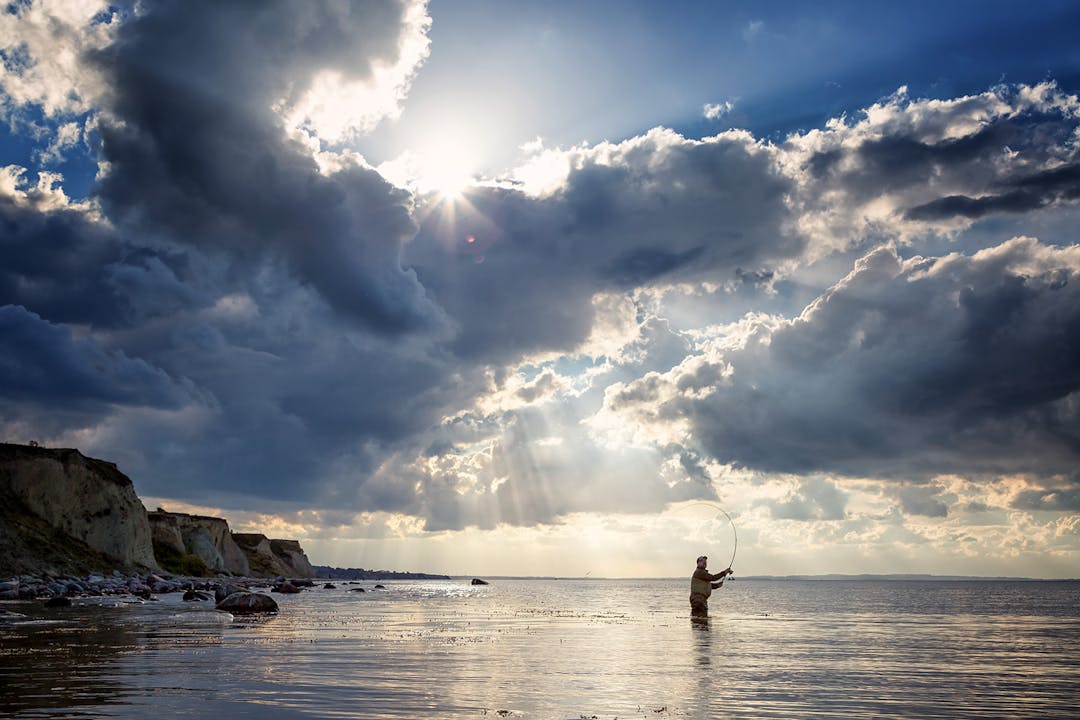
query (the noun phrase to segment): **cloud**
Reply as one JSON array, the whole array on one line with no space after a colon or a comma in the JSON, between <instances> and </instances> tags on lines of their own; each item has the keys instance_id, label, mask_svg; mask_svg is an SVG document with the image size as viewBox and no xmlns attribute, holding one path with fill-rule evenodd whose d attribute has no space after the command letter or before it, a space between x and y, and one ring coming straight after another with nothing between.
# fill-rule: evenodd
<instances>
[{"instance_id":1,"label":"cloud","mask_svg":"<svg viewBox=\"0 0 1080 720\"><path fill-rule=\"evenodd\" d=\"M570 171L557 191L540 197L510 188L479 188L469 194L468 205L449 212L433 211L425 220L416 239L407 245L404 260L457 326L454 352L499 361L542 349L570 351L586 338L595 319L591 301L595 294L683 282L725 282L746 268L765 270L802 252L801 238L785 229L785 202L792 184L774 172L774 151L743 132L728 132L699 142L659 129L625 142L565 152Z\"/></svg>"},{"instance_id":2,"label":"cloud","mask_svg":"<svg viewBox=\"0 0 1080 720\"><path fill-rule=\"evenodd\" d=\"M42 173L37 183L30 188L25 181L25 169L9 166L0 170L0 221L4 229L0 236L0 244L5 260L0 267L0 304L24 306L55 322L68 323L93 323L108 326L117 324L125 314L127 305L110 284L105 274L106 268L121 261L122 251L111 229L88 213L88 208L71 205L48 173Z\"/></svg>"},{"instance_id":3,"label":"cloud","mask_svg":"<svg viewBox=\"0 0 1080 720\"><path fill-rule=\"evenodd\" d=\"M845 508L848 495L833 483L817 476L799 479L796 487L783 499L759 501L759 504L768 507L772 516L781 519L808 521L827 520L842 520L845 516Z\"/></svg>"},{"instance_id":4,"label":"cloud","mask_svg":"<svg viewBox=\"0 0 1080 720\"><path fill-rule=\"evenodd\" d=\"M735 101L731 100L726 100L718 103L708 103L703 106L703 115L706 119L713 120L719 119L731 113L735 107Z\"/></svg>"},{"instance_id":5,"label":"cloud","mask_svg":"<svg viewBox=\"0 0 1080 720\"><path fill-rule=\"evenodd\" d=\"M398 60L403 44L427 26L402 23L416 13L413 5L386 1L364 9L333 3L264 3L253 9L211 3L195 13L184 3L153 5L121 26L117 42L99 54L99 63L111 86L110 101L99 127L108 173L99 181L102 207L130 238L144 237L149 245L216 254L237 266L281 262L300 280L314 288L337 312L376 332L394 334L440 325L441 317L412 273L403 269L398 260L401 244L416 232L408 207L410 199L369 168L354 165L323 175L307 146L295 141L273 108L303 96L320 73L333 72L345 80L364 80Z\"/></svg>"},{"instance_id":6,"label":"cloud","mask_svg":"<svg viewBox=\"0 0 1080 720\"><path fill-rule=\"evenodd\" d=\"M107 2L61 1L10 3L0 17L0 117L8 117L30 106L39 107L46 117L80 114L91 109L104 90L105 86L92 63L86 62L87 54L107 46L112 41L120 16Z\"/></svg>"},{"instance_id":7,"label":"cloud","mask_svg":"<svg viewBox=\"0 0 1080 720\"><path fill-rule=\"evenodd\" d=\"M973 255L903 260L892 251L881 248L860 259L852 273L823 294L796 319L771 326L759 324L736 350L708 350L689 358L671 372L647 377L608 393L607 408L641 424L667 424L688 417L695 440L717 460L764 471L790 473L834 472L854 476L917 477L946 471L1060 473L1077 463L1076 399L1080 384L1080 347L1077 343L1080 271L1076 249L1047 247L1030 238L1018 238Z\"/></svg>"},{"instance_id":8,"label":"cloud","mask_svg":"<svg viewBox=\"0 0 1080 720\"><path fill-rule=\"evenodd\" d=\"M953 494L920 481L939 472L1028 473L1037 480L1014 501L1031 508L1067 507L1068 491L1041 494L1045 478L1077 464L1077 251L1023 237L982 247L966 233L994 213L1017 218L1075 206L1077 101L1051 85L1005 88L947 101L912 100L902 93L818 130L771 142L737 130L695 140L661 127L627 140L560 149L533 143L528 167L470 190L462 203L440 205L391 184L354 151L336 144L394 117L428 49L424 4L384 0L373 3L148 4L108 24L84 18L67 26L108 34L80 41L78 91L66 105L28 88L17 102L57 114L42 163L82 140L99 152L103 170L88 202L71 203L56 176L12 167L0 172L0 244L10 261L0 268L0 304L5 305L4 420L117 460L150 495L296 518L302 507L343 526L371 523L378 534L556 524L584 513L648 514L673 503L740 490L755 517L810 527L816 519L854 528L854 502L898 504L894 538L927 542L902 528L904 518L953 519ZM846 477L899 480L887 496L852 492ZM776 476L789 491L780 497L751 494ZM336 91L353 99L343 111L326 100Z\"/></svg>"},{"instance_id":9,"label":"cloud","mask_svg":"<svg viewBox=\"0 0 1080 720\"><path fill-rule=\"evenodd\" d=\"M1080 511L1080 484L1074 474L1071 478L1053 478L1057 482L1048 483L1048 487L1031 487L1019 490L1012 498L1011 507L1019 510L1034 511L1049 511L1074 513Z\"/></svg>"},{"instance_id":10,"label":"cloud","mask_svg":"<svg viewBox=\"0 0 1080 720\"><path fill-rule=\"evenodd\" d=\"M1074 137L1080 122L1080 101L1048 82L1033 86L999 87L981 94L946 100L910 99L905 88L865 110L856 122L843 117L830 121L826 128L788 137L780 156L787 172L799 182L800 228L812 237L814 247L830 251L870 238L893 237L908 241L931 230L952 233L968 228L974 220L995 213L1022 213L1075 202L1078 198Z\"/></svg>"},{"instance_id":11,"label":"cloud","mask_svg":"<svg viewBox=\"0 0 1080 720\"><path fill-rule=\"evenodd\" d=\"M906 219L919 220L940 220L956 217L976 219L991 213L1021 213L1042 208L1056 203L1080 200L1080 164L1073 163L1065 166L1037 172L1027 176L1003 181L1000 193L973 198L963 195L950 195L910 209L905 214Z\"/></svg>"},{"instance_id":12,"label":"cloud","mask_svg":"<svg viewBox=\"0 0 1080 720\"><path fill-rule=\"evenodd\" d=\"M0 396L3 400L3 417L7 419L34 417L38 428L46 432L57 427L65 419L91 425L109 415L116 406L173 410L198 400L198 395L187 381L174 379L162 370L118 351L105 349L92 339L77 339L67 327L52 324L21 306L0 305L0 338L5 349L3 361L0 365ZM60 418L49 417L55 412Z\"/></svg>"},{"instance_id":13,"label":"cloud","mask_svg":"<svg viewBox=\"0 0 1080 720\"><path fill-rule=\"evenodd\" d=\"M948 513L948 505L940 498L941 488L933 485L904 485L897 488L896 492L903 512L909 515L916 515L928 517L946 517Z\"/></svg>"},{"instance_id":14,"label":"cloud","mask_svg":"<svg viewBox=\"0 0 1080 720\"><path fill-rule=\"evenodd\" d=\"M383 120L397 118L414 76L428 56L430 43L427 33L432 22L426 11L426 2L400 2L398 45L393 53L370 60L370 72L355 78L356 65L349 61L356 58L340 58L336 48L328 49L336 62L324 63L303 94L294 94L294 98L279 105L278 109L294 132L311 135L314 139L331 143L339 142L372 130ZM324 21L330 27L344 19L341 35L348 37L372 24L370 15L348 5L325 5L316 10L331 16ZM316 41L323 44L327 29L322 28ZM382 12L398 12L399 8L383 5Z\"/></svg>"}]
</instances>

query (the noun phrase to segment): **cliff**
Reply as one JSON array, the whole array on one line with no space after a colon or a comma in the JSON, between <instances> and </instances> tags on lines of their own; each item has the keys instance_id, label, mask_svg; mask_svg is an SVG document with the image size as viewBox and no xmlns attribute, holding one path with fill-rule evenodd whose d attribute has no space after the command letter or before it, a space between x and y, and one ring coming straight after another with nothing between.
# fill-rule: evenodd
<instances>
[{"instance_id":1,"label":"cliff","mask_svg":"<svg viewBox=\"0 0 1080 720\"><path fill-rule=\"evenodd\" d=\"M315 571L298 542L293 540L270 540L264 534L250 533L233 533L233 538L246 555L253 575L272 577L280 576L287 577L315 577Z\"/></svg>"},{"instance_id":2,"label":"cliff","mask_svg":"<svg viewBox=\"0 0 1080 720\"><path fill-rule=\"evenodd\" d=\"M227 521L221 518L168 512L160 509L147 514L152 532L154 548L164 566L166 561L163 555L176 556L193 556L199 558L209 572L222 572L245 576L250 574L250 566L244 553L233 540Z\"/></svg>"},{"instance_id":3,"label":"cliff","mask_svg":"<svg viewBox=\"0 0 1080 720\"><path fill-rule=\"evenodd\" d=\"M291 577L315 577L315 570L297 540L271 539L270 544L273 554L284 562L288 567L292 568Z\"/></svg>"},{"instance_id":4,"label":"cliff","mask_svg":"<svg viewBox=\"0 0 1080 720\"><path fill-rule=\"evenodd\" d=\"M314 577L314 570L297 540L269 540L263 535L233 535L226 519L158 510L148 513L135 493L132 481L110 462L85 457L77 450L0 443L0 576L44 572L60 574L135 568L164 569L180 575L217 574ZM233 538L250 538L243 550Z\"/></svg>"},{"instance_id":5,"label":"cliff","mask_svg":"<svg viewBox=\"0 0 1080 720\"><path fill-rule=\"evenodd\" d=\"M0 575L45 569L57 572L126 567L157 568L152 546L151 532L145 509L135 493L132 481L112 463L85 457L76 449L55 449L0 443L0 549Z\"/></svg>"}]
</instances>

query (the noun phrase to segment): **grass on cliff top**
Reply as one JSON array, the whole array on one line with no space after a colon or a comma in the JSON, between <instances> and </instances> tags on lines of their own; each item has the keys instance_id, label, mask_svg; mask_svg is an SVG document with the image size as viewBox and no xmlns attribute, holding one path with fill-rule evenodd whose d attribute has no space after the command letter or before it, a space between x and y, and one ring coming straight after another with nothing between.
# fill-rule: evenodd
<instances>
[{"instance_id":1,"label":"grass on cliff top","mask_svg":"<svg viewBox=\"0 0 1080 720\"><path fill-rule=\"evenodd\" d=\"M172 574L195 577L208 577L214 575L200 557L183 553L170 546L154 540L153 547L155 557L160 567Z\"/></svg>"}]
</instances>

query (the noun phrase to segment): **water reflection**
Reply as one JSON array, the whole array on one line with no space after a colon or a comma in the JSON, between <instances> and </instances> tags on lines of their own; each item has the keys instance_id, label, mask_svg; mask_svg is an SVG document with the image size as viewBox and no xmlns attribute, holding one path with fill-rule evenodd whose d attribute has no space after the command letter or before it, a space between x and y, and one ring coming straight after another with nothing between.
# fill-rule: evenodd
<instances>
[{"instance_id":1,"label":"water reflection","mask_svg":"<svg viewBox=\"0 0 1080 720\"><path fill-rule=\"evenodd\" d=\"M207 647L214 640L204 632L193 633L189 627L165 635L146 625L141 619L133 621L128 608L118 607L114 601L106 605L78 603L70 608L45 608L39 603L6 604L6 610L22 614L25 618L10 618L0 623L0 679L5 690L0 696L0 714L7 718L23 712L111 705L123 702L134 686L132 673L121 665L122 658L131 655L147 656L165 642L172 650L177 641ZM145 674L153 674L153 662L143 663Z\"/></svg>"},{"instance_id":2,"label":"water reflection","mask_svg":"<svg viewBox=\"0 0 1080 720\"><path fill-rule=\"evenodd\" d=\"M463 583L389 584L386 593L319 590L278 598L283 610L278 616L238 620L166 597L159 603L125 607L80 607L48 611L39 606L3 607L28 613L28 622L0 621L0 716L17 718L191 716L222 712L232 717L441 718L495 716L554 718L673 717L1028 717L1069 716L1080 677L1080 584L998 588L964 584L740 582L704 622L691 622L682 581L589 581L503 581L473 590Z\"/></svg>"}]
</instances>

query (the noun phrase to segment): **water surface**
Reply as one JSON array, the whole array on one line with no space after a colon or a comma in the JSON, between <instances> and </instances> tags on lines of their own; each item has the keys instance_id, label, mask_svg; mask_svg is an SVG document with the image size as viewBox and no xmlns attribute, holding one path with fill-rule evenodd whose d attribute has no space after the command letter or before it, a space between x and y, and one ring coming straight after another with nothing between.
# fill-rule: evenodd
<instances>
[{"instance_id":1,"label":"water surface","mask_svg":"<svg viewBox=\"0 0 1080 720\"><path fill-rule=\"evenodd\" d=\"M385 591L348 592L357 584L276 597L282 612L257 619L232 617L170 595L150 604L117 603L115 599L82 600L73 608L45 609L38 604L4 603L1 608L26 617L0 621L0 716L18 718L97 718L193 717L224 712L231 718L618 718L1038 718L1074 716L1080 677L1080 582L733 581L715 594L708 623L690 621L686 580L497 580L485 587L464 582L387 582Z\"/></svg>"}]
</instances>

